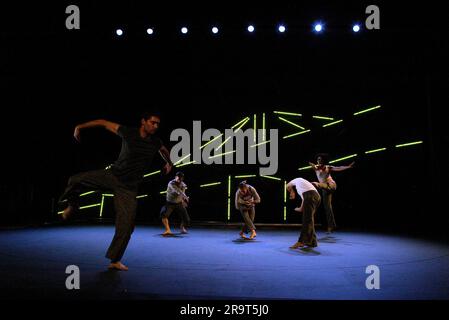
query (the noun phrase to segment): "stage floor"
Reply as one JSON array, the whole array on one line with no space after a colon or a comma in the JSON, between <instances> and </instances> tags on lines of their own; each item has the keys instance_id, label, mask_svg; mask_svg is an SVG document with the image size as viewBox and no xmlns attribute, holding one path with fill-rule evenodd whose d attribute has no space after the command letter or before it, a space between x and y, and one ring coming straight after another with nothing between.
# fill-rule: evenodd
<instances>
[{"instance_id":1,"label":"stage floor","mask_svg":"<svg viewBox=\"0 0 449 320\"><path fill-rule=\"evenodd\" d=\"M318 232L319 246L311 250L292 250L288 248L297 240L298 232L290 230L260 230L255 241L239 240L237 229L192 228L190 234L168 238L161 237L161 227L137 226L123 261L131 269L127 272L107 271L108 260L103 257L115 230L110 225L82 226L68 225L0 231L0 286L2 298L11 298L112 299L449 299L449 245L424 240L376 234L349 232L336 232L332 237ZM66 276L65 271L67 265L76 265L80 268L81 290L66 290L65 285ZM368 290L364 283L368 276L365 272L367 265L377 265L380 269L380 290Z\"/></svg>"}]
</instances>

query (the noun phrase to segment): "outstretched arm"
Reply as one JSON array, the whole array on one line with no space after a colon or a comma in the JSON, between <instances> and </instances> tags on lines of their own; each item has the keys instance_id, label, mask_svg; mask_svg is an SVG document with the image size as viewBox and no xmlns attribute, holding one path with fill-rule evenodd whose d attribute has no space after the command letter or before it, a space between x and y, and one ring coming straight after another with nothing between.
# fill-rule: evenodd
<instances>
[{"instance_id":1,"label":"outstretched arm","mask_svg":"<svg viewBox=\"0 0 449 320\"><path fill-rule=\"evenodd\" d=\"M344 171L353 167L355 163L356 162L352 162L350 165L346 166L338 166L340 167L331 166L329 167L330 171L335 172L339 172Z\"/></svg>"},{"instance_id":2,"label":"outstretched arm","mask_svg":"<svg viewBox=\"0 0 449 320\"><path fill-rule=\"evenodd\" d=\"M317 170L317 165L311 162L309 162L309 164L311 167L311 169L316 170Z\"/></svg>"},{"instance_id":3,"label":"outstretched arm","mask_svg":"<svg viewBox=\"0 0 449 320\"><path fill-rule=\"evenodd\" d=\"M78 141L80 141L80 131L87 128L102 127L116 134L117 134L118 129L120 126L120 124L114 123L106 120L100 119L99 120L95 120L80 124L75 127L74 134L74 138Z\"/></svg>"}]
</instances>

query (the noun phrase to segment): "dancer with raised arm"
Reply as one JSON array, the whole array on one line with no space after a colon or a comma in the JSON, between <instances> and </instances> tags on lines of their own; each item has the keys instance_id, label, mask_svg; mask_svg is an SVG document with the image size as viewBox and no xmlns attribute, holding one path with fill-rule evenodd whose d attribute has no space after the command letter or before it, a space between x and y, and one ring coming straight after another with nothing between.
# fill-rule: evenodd
<instances>
[{"instance_id":1,"label":"dancer with raised arm","mask_svg":"<svg viewBox=\"0 0 449 320\"><path fill-rule=\"evenodd\" d=\"M311 167L315 172L318 180L318 182L312 182L318 189L322 191L323 197L323 202L327 223L327 233L331 233L336 228L336 224L332 204L332 196L335 191L337 187L336 183L333 179L331 175L332 172L340 172L352 168L354 164L354 162L347 166L332 166L328 165L328 154L319 154L315 157L317 164L309 163Z\"/></svg>"},{"instance_id":2,"label":"dancer with raised arm","mask_svg":"<svg viewBox=\"0 0 449 320\"><path fill-rule=\"evenodd\" d=\"M96 120L84 123L75 127L74 136L76 140L80 142L80 132L87 128L101 127L121 137L122 142L120 155L114 164L108 169L89 171L74 175L69 179L68 186L59 201L67 200L68 204L61 217L66 220L79 209L79 195L84 192L92 190L108 191L114 193L114 206L116 215L114 236L105 256L111 261L109 268L125 271L129 269L121 261L134 229L134 223L137 205L136 199L138 188L156 153L160 154L166 162L164 169L165 173L169 173L173 165L171 161L169 152L163 145L161 140L154 135L160 124L160 117L152 113L145 113L141 119L139 128L134 128L103 120Z\"/></svg>"}]
</instances>

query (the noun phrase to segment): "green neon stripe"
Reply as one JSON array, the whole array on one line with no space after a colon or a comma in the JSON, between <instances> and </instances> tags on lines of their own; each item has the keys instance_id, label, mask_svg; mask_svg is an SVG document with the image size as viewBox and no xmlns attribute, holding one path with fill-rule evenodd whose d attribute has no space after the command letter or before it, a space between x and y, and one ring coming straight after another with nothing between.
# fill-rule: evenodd
<instances>
[{"instance_id":1,"label":"green neon stripe","mask_svg":"<svg viewBox=\"0 0 449 320\"><path fill-rule=\"evenodd\" d=\"M151 176L156 174L161 173L161 170L160 170L150 173L144 175L143 177L146 177Z\"/></svg>"},{"instance_id":2,"label":"green neon stripe","mask_svg":"<svg viewBox=\"0 0 449 320\"><path fill-rule=\"evenodd\" d=\"M382 151L386 150L386 148L380 148L371 150L365 152L365 154L369 154Z\"/></svg>"},{"instance_id":3,"label":"green neon stripe","mask_svg":"<svg viewBox=\"0 0 449 320\"><path fill-rule=\"evenodd\" d=\"M105 193L107 194L101 194L105 197L112 197L115 195L113 194Z\"/></svg>"},{"instance_id":4,"label":"green neon stripe","mask_svg":"<svg viewBox=\"0 0 449 320\"><path fill-rule=\"evenodd\" d=\"M223 145L224 145L233 137L229 137L225 139L224 142L223 142L214 150L217 151L221 149Z\"/></svg>"},{"instance_id":5,"label":"green neon stripe","mask_svg":"<svg viewBox=\"0 0 449 320\"><path fill-rule=\"evenodd\" d=\"M79 210L86 209L94 207L101 206L101 203L98 203L90 205L80 207Z\"/></svg>"},{"instance_id":6,"label":"green neon stripe","mask_svg":"<svg viewBox=\"0 0 449 320\"><path fill-rule=\"evenodd\" d=\"M310 169L311 168L310 164L309 166L307 166L299 168L297 169L301 171L302 170Z\"/></svg>"},{"instance_id":7,"label":"green neon stripe","mask_svg":"<svg viewBox=\"0 0 449 320\"><path fill-rule=\"evenodd\" d=\"M302 114L288 112L278 111L274 111L275 114L289 115L294 116L302 116Z\"/></svg>"},{"instance_id":8,"label":"green neon stripe","mask_svg":"<svg viewBox=\"0 0 449 320\"><path fill-rule=\"evenodd\" d=\"M166 191L162 191L160 192L161 196L162 194L166 194L168 192Z\"/></svg>"},{"instance_id":9,"label":"green neon stripe","mask_svg":"<svg viewBox=\"0 0 449 320\"><path fill-rule=\"evenodd\" d=\"M141 196L136 196L136 199L139 199L144 198L149 196L147 195L139 195Z\"/></svg>"},{"instance_id":10,"label":"green neon stripe","mask_svg":"<svg viewBox=\"0 0 449 320\"><path fill-rule=\"evenodd\" d=\"M266 139L266 135L265 120L266 122L265 117L265 113L262 114L262 120L263 118L262 123L262 140L265 141Z\"/></svg>"},{"instance_id":11,"label":"green neon stripe","mask_svg":"<svg viewBox=\"0 0 449 320\"><path fill-rule=\"evenodd\" d=\"M291 138L292 137L306 133L310 132L311 130L309 129L304 131L303 131L289 135L283 137L283 139Z\"/></svg>"},{"instance_id":12,"label":"green neon stripe","mask_svg":"<svg viewBox=\"0 0 449 320\"><path fill-rule=\"evenodd\" d=\"M97 192L95 191L91 191L84 193L80 194L80 197L88 195Z\"/></svg>"},{"instance_id":13,"label":"green neon stripe","mask_svg":"<svg viewBox=\"0 0 449 320\"><path fill-rule=\"evenodd\" d=\"M284 181L284 203L286 203L287 199L287 181Z\"/></svg>"},{"instance_id":14,"label":"green neon stripe","mask_svg":"<svg viewBox=\"0 0 449 320\"><path fill-rule=\"evenodd\" d=\"M236 150L232 150L234 151L231 151L223 153L209 157L209 159L210 159L223 156L224 155L231 154L236 152Z\"/></svg>"},{"instance_id":15,"label":"green neon stripe","mask_svg":"<svg viewBox=\"0 0 449 320\"><path fill-rule=\"evenodd\" d=\"M269 141L265 141L254 145L249 146L251 147L255 147L268 143L270 143L270 140L267 140Z\"/></svg>"},{"instance_id":16,"label":"green neon stripe","mask_svg":"<svg viewBox=\"0 0 449 320\"><path fill-rule=\"evenodd\" d=\"M237 127L243 123L244 121L245 123L250 119L249 117L245 117L245 118L241 120L237 123L232 126L231 129L233 129Z\"/></svg>"},{"instance_id":17,"label":"green neon stripe","mask_svg":"<svg viewBox=\"0 0 449 320\"><path fill-rule=\"evenodd\" d=\"M257 131L257 116L258 115L254 114L253 127L253 139L256 144L257 141L256 133Z\"/></svg>"},{"instance_id":18,"label":"green neon stripe","mask_svg":"<svg viewBox=\"0 0 449 320\"><path fill-rule=\"evenodd\" d=\"M338 120L327 124L325 124L321 127L326 127L330 126L343 122L343 120Z\"/></svg>"},{"instance_id":19,"label":"green neon stripe","mask_svg":"<svg viewBox=\"0 0 449 320\"><path fill-rule=\"evenodd\" d=\"M219 185L223 182L213 182L215 183L211 183L200 185L200 188L213 186L218 185Z\"/></svg>"},{"instance_id":20,"label":"green neon stripe","mask_svg":"<svg viewBox=\"0 0 449 320\"><path fill-rule=\"evenodd\" d=\"M345 157L339 158L328 162L331 163L329 164L341 161L352 158L357 156L357 154L352 154L354 155L350 155Z\"/></svg>"},{"instance_id":21,"label":"green neon stripe","mask_svg":"<svg viewBox=\"0 0 449 320\"><path fill-rule=\"evenodd\" d=\"M274 180L280 181L283 179L280 178L271 176L267 176L261 175L261 177Z\"/></svg>"},{"instance_id":22,"label":"green neon stripe","mask_svg":"<svg viewBox=\"0 0 449 320\"><path fill-rule=\"evenodd\" d=\"M284 212L283 217L284 215L284 221L286 221L287 214L287 210L285 209L287 209L285 205L284 208Z\"/></svg>"},{"instance_id":23,"label":"green neon stripe","mask_svg":"<svg viewBox=\"0 0 449 320\"><path fill-rule=\"evenodd\" d=\"M105 198L103 194L102 197L101 203L99 216L102 217L103 213L104 204L104 200Z\"/></svg>"},{"instance_id":24,"label":"green neon stripe","mask_svg":"<svg viewBox=\"0 0 449 320\"><path fill-rule=\"evenodd\" d=\"M191 154L190 153L184 157L180 159L176 162L175 161L174 166L178 165L180 163L187 158L189 158Z\"/></svg>"},{"instance_id":25,"label":"green neon stripe","mask_svg":"<svg viewBox=\"0 0 449 320\"><path fill-rule=\"evenodd\" d=\"M196 163L195 159L194 161L193 161L179 165L176 167L178 168L182 167Z\"/></svg>"},{"instance_id":26,"label":"green neon stripe","mask_svg":"<svg viewBox=\"0 0 449 320\"><path fill-rule=\"evenodd\" d=\"M241 175L237 176L234 176L234 178L238 179L239 178L243 178L256 177L256 175Z\"/></svg>"},{"instance_id":27,"label":"green neon stripe","mask_svg":"<svg viewBox=\"0 0 449 320\"><path fill-rule=\"evenodd\" d=\"M377 106L370 108L359 111L353 114L354 116L362 114L379 108L382 106L378 105L380 106Z\"/></svg>"},{"instance_id":28,"label":"green neon stripe","mask_svg":"<svg viewBox=\"0 0 449 320\"><path fill-rule=\"evenodd\" d=\"M248 123L250 119L248 117L241 125L234 130L234 133L238 132L245 124L246 126L247 121Z\"/></svg>"},{"instance_id":29,"label":"green neon stripe","mask_svg":"<svg viewBox=\"0 0 449 320\"><path fill-rule=\"evenodd\" d=\"M413 142L402 144L396 145L395 147L397 148L409 146L420 144L424 143L422 142L424 141L415 141L417 142Z\"/></svg>"},{"instance_id":30,"label":"green neon stripe","mask_svg":"<svg viewBox=\"0 0 449 320\"><path fill-rule=\"evenodd\" d=\"M334 120L334 118L321 116L313 116L314 119L328 120L332 120L330 121Z\"/></svg>"},{"instance_id":31,"label":"green neon stripe","mask_svg":"<svg viewBox=\"0 0 449 320\"><path fill-rule=\"evenodd\" d=\"M221 133L221 134L215 137L201 146L200 147L199 149L201 150L203 148L208 145L222 136L223 136L223 133Z\"/></svg>"},{"instance_id":32,"label":"green neon stripe","mask_svg":"<svg viewBox=\"0 0 449 320\"><path fill-rule=\"evenodd\" d=\"M286 119L282 117L278 117L280 120L285 122L289 124L299 128L303 130L305 130L305 128L297 124Z\"/></svg>"}]
</instances>

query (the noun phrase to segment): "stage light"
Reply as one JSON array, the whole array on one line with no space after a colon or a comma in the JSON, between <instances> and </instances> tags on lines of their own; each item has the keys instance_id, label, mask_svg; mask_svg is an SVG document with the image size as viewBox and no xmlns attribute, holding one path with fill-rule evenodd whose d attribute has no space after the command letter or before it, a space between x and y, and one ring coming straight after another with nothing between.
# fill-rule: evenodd
<instances>
[{"instance_id":1,"label":"stage light","mask_svg":"<svg viewBox=\"0 0 449 320\"><path fill-rule=\"evenodd\" d=\"M279 25L278 28L278 30L280 33L284 33L286 31L286 27L283 25Z\"/></svg>"},{"instance_id":2,"label":"stage light","mask_svg":"<svg viewBox=\"0 0 449 320\"><path fill-rule=\"evenodd\" d=\"M183 34L187 34L188 32L188 28L187 27L183 27L182 26L181 31Z\"/></svg>"},{"instance_id":3,"label":"stage light","mask_svg":"<svg viewBox=\"0 0 449 320\"><path fill-rule=\"evenodd\" d=\"M424 141L415 141L417 142L413 142L401 144L394 146L397 148L409 146L420 144L424 143L422 142Z\"/></svg>"},{"instance_id":4,"label":"stage light","mask_svg":"<svg viewBox=\"0 0 449 320\"><path fill-rule=\"evenodd\" d=\"M253 25L249 25L247 28L248 32L252 33L252 31L253 33L255 29Z\"/></svg>"},{"instance_id":5,"label":"stage light","mask_svg":"<svg viewBox=\"0 0 449 320\"><path fill-rule=\"evenodd\" d=\"M360 27L357 23L356 25L354 25L352 29L353 29L353 32L357 32L356 33L360 31Z\"/></svg>"},{"instance_id":6,"label":"stage light","mask_svg":"<svg viewBox=\"0 0 449 320\"><path fill-rule=\"evenodd\" d=\"M219 30L217 27L213 27L212 29L212 33L217 34Z\"/></svg>"},{"instance_id":7,"label":"stage light","mask_svg":"<svg viewBox=\"0 0 449 320\"><path fill-rule=\"evenodd\" d=\"M314 31L318 33L322 32L324 27L323 26L321 23L318 23L314 25Z\"/></svg>"},{"instance_id":8,"label":"stage light","mask_svg":"<svg viewBox=\"0 0 449 320\"><path fill-rule=\"evenodd\" d=\"M356 112L353 114L354 116L358 115L371 111L375 110L379 108L381 108L380 104L379 106L377 106L370 108L366 109Z\"/></svg>"},{"instance_id":9,"label":"stage light","mask_svg":"<svg viewBox=\"0 0 449 320\"><path fill-rule=\"evenodd\" d=\"M122 36L124 32L123 31L122 29L117 29L116 32L117 37L118 36Z\"/></svg>"},{"instance_id":10,"label":"stage light","mask_svg":"<svg viewBox=\"0 0 449 320\"><path fill-rule=\"evenodd\" d=\"M147 32L148 35L152 35L154 32L155 31L151 28L148 28L146 32Z\"/></svg>"},{"instance_id":11,"label":"stage light","mask_svg":"<svg viewBox=\"0 0 449 320\"><path fill-rule=\"evenodd\" d=\"M215 183L211 183L200 185L200 188L208 187L213 186L219 185L223 182L213 182Z\"/></svg>"}]
</instances>

